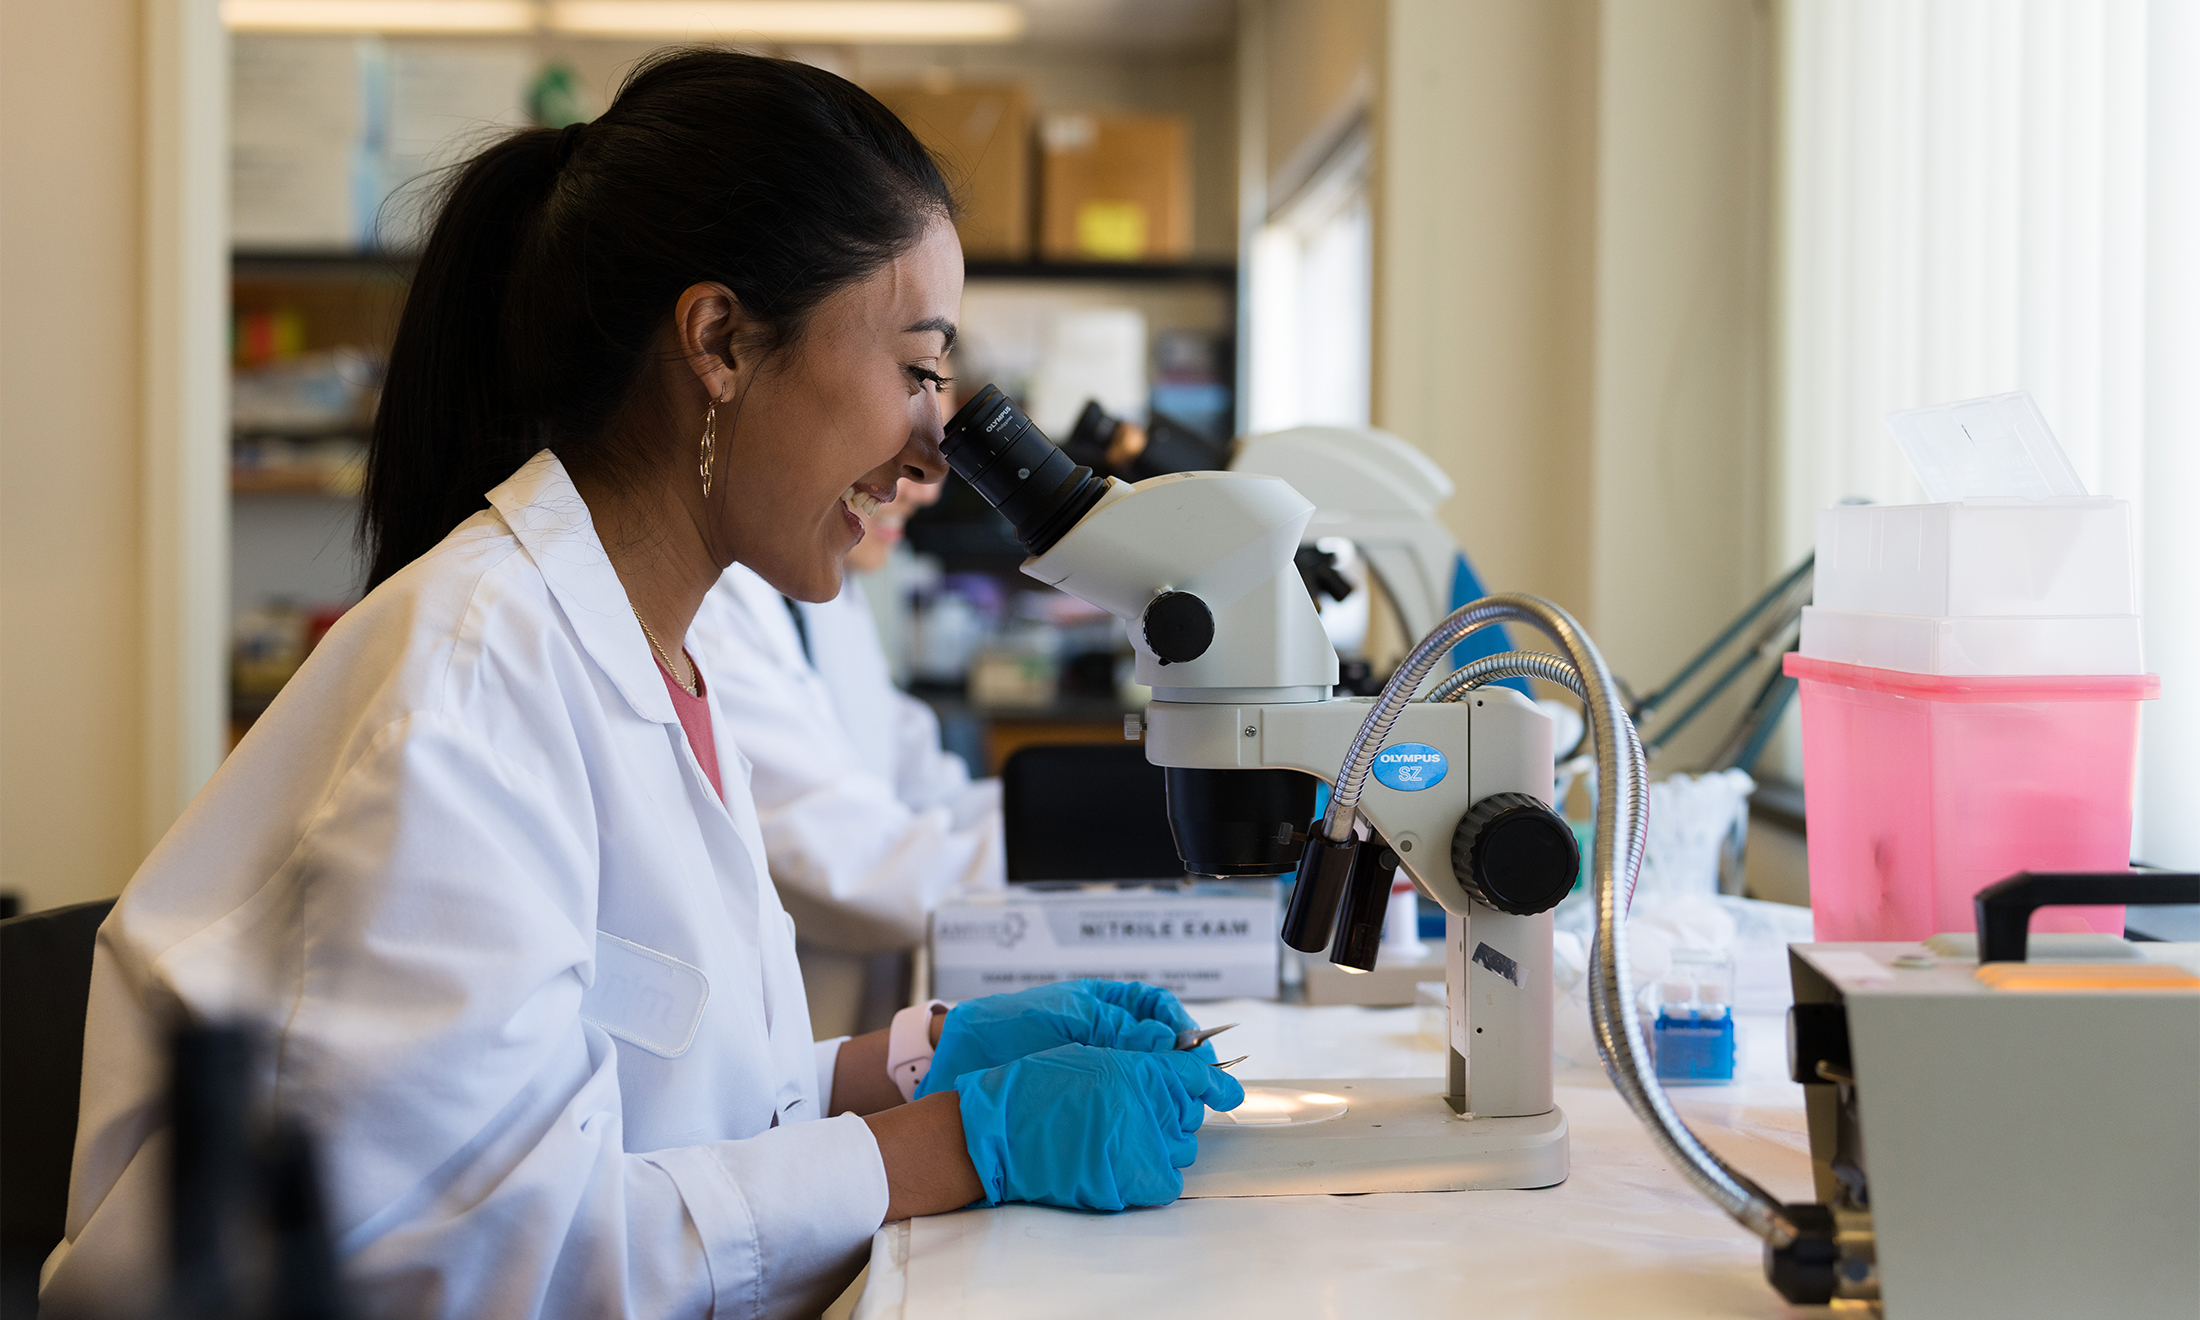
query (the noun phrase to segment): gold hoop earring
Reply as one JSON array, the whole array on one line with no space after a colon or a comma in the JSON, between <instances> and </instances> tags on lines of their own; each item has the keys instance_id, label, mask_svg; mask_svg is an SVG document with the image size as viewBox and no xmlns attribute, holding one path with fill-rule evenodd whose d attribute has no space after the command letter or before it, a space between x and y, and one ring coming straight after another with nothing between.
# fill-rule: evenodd
<instances>
[{"instance_id":1,"label":"gold hoop earring","mask_svg":"<svg viewBox=\"0 0 2200 1320\"><path fill-rule=\"evenodd\" d=\"M713 399L706 411L705 424L700 443L700 455L699 468L703 496L707 498L711 494L715 443L715 408L717 400Z\"/></svg>"}]
</instances>

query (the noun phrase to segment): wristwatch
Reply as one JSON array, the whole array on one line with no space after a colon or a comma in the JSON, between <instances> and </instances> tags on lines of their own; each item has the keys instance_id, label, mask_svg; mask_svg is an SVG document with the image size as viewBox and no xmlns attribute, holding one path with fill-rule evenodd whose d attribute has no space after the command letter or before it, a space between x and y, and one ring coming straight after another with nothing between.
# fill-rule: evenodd
<instances>
[{"instance_id":1,"label":"wristwatch","mask_svg":"<svg viewBox=\"0 0 2200 1320\"><path fill-rule=\"evenodd\" d=\"M891 1021L888 1044L888 1072L906 1101L912 1101L929 1072L935 1051L931 1035L931 1022L935 1013L945 1013L950 1006L943 1001L935 999L900 1009Z\"/></svg>"}]
</instances>

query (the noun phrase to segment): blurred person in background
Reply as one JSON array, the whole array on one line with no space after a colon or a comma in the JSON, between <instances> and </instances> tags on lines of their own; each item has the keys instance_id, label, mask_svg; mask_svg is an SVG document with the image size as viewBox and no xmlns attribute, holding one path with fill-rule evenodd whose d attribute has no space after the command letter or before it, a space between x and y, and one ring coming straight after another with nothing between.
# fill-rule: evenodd
<instances>
[{"instance_id":1,"label":"blurred person in background","mask_svg":"<svg viewBox=\"0 0 2200 1320\"><path fill-rule=\"evenodd\" d=\"M972 779L960 758L941 747L938 721L929 707L895 687L864 587L857 577L884 569L913 512L938 500L941 487L903 479L892 502L857 509L866 533L845 561L851 571L836 598L820 603L797 602L739 563L726 570L696 615L689 637L700 653L713 655L713 689L732 735L752 764L751 784L773 881L798 930L798 949L815 1027L823 1034L854 1033L906 1003L908 951L925 940L929 913L945 899L1005 884L1000 782Z\"/></svg>"}]
</instances>

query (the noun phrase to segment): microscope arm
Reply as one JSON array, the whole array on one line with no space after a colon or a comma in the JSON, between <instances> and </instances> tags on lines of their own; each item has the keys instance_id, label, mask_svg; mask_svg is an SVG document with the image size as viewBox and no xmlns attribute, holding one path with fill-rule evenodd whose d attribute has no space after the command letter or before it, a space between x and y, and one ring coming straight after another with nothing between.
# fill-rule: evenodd
<instances>
[{"instance_id":1,"label":"microscope arm","mask_svg":"<svg viewBox=\"0 0 2200 1320\"><path fill-rule=\"evenodd\" d=\"M1406 792L1370 781L1363 792L1358 811L1395 852L1418 889L1449 912L1467 914L1474 900L1455 872L1452 854L1456 829L1472 804L1498 793L1521 793L1549 804L1552 719L1511 689L1490 688L1459 702L1413 702L1404 707L1385 744L1416 743L1434 747L1445 759L1443 778L1429 788ZM1296 769L1331 782L1373 702L1361 697L1315 703L1219 704L1154 701L1145 715L1147 757L1155 765L1210 769Z\"/></svg>"},{"instance_id":2,"label":"microscope arm","mask_svg":"<svg viewBox=\"0 0 2200 1320\"><path fill-rule=\"evenodd\" d=\"M1476 801L1514 792L1544 801L1550 793L1550 716L1510 689L1492 688L1455 703L1410 703L1393 726L1394 740L1432 746L1446 758L1443 778L1428 788L1405 792L1371 781L1358 808L1374 835L1361 847L1389 849L1416 887L1447 911L1446 974L1452 1068L1448 1093L1455 1110L1484 1117L1543 1114L1551 1110L1552 917L1549 911L1515 916L1477 901L1457 876L1454 859L1460 824ZM1158 765L1210 769L1283 768L1332 779L1373 705L1367 698L1314 703L1219 705L1154 701L1145 716L1148 759Z\"/></svg>"}]
</instances>

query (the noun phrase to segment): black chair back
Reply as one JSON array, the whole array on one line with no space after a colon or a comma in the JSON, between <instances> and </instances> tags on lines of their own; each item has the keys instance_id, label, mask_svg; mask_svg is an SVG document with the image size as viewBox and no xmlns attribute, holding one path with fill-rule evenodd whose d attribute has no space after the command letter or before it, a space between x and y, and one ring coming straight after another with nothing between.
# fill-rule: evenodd
<instances>
[{"instance_id":1,"label":"black chair back","mask_svg":"<svg viewBox=\"0 0 2200 1320\"><path fill-rule=\"evenodd\" d=\"M0 920L0 1255L5 1277L0 1289L6 1316L34 1314L38 1269L63 1234L77 1118L87 1004L96 933L115 903L106 899Z\"/></svg>"},{"instance_id":2,"label":"black chair back","mask_svg":"<svg viewBox=\"0 0 2200 1320\"><path fill-rule=\"evenodd\" d=\"M1165 770L1148 762L1143 747L1135 744L1031 745L1012 754L1002 768L1006 869L1010 882L1179 879L1184 875L1167 816Z\"/></svg>"}]
</instances>

